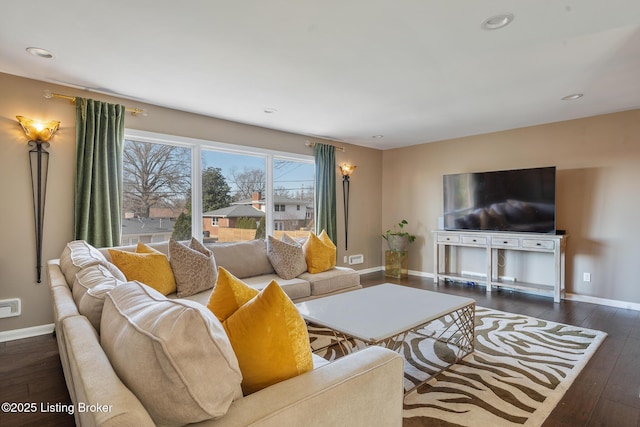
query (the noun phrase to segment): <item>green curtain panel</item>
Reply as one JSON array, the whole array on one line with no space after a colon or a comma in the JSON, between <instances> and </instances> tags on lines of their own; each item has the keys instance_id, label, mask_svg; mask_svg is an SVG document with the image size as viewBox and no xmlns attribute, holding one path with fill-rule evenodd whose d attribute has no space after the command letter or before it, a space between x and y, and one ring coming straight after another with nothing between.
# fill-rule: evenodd
<instances>
[{"instance_id":1,"label":"green curtain panel","mask_svg":"<svg viewBox=\"0 0 640 427\"><path fill-rule=\"evenodd\" d=\"M76 171L75 194L74 229L75 240L84 240L97 247L115 246L120 244L121 228L122 189L123 173L122 169L123 155L125 106L77 97L76 102Z\"/></svg>"},{"instance_id":2,"label":"green curtain panel","mask_svg":"<svg viewBox=\"0 0 640 427\"><path fill-rule=\"evenodd\" d=\"M332 241L337 245L336 196L336 177L335 146L316 143L314 146L316 186L315 187L315 227L316 233L320 233L324 229Z\"/></svg>"}]
</instances>

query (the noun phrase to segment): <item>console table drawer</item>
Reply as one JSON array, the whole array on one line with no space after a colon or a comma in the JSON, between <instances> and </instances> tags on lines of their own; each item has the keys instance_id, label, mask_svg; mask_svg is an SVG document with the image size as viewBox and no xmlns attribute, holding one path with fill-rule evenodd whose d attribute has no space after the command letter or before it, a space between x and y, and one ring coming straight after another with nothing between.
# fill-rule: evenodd
<instances>
[{"instance_id":1,"label":"console table drawer","mask_svg":"<svg viewBox=\"0 0 640 427\"><path fill-rule=\"evenodd\" d=\"M456 235L440 235L439 233L438 238L438 242L458 243L460 242L460 236Z\"/></svg>"},{"instance_id":2,"label":"console table drawer","mask_svg":"<svg viewBox=\"0 0 640 427\"><path fill-rule=\"evenodd\" d=\"M462 243L467 244L486 245L487 243L487 239L486 237L472 236L462 236Z\"/></svg>"},{"instance_id":3,"label":"console table drawer","mask_svg":"<svg viewBox=\"0 0 640 427\"><path fill-rule=\"evenodd\" d=\"M504 238L496 237L492 237L492 238L491 242L493 246L510 247L519 247L520 245L520 239L516 238L512 238L508 237Z\"/></svg>"},{"instance_id":4,"label":"console table drawer","mask_svg":"<svg viewBox=\"0 0 640 427\"><path fill-rule=\"evenodd\" d=\"M553 250L555 246L555 242L551 240L533 239L522 239L522 246L526 248L535 248Z\"/></svg>"}]
</instances>

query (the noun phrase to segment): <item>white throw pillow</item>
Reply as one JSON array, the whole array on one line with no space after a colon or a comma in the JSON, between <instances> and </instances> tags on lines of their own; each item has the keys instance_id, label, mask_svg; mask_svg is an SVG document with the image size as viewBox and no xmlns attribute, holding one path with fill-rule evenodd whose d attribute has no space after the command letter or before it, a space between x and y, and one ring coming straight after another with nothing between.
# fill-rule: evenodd
<instances>
[{"instance_id":1,"label":"white throw pillow","mask_svg":"<svg viewBox=\"0 0 640 427\"><path fill-rule=\"evenodd\" d=\"M117 286L126 282L116 279L110 271L103 265L97 264L85 268L78 272L72 290L73 298L78 308L78 311L88 319L99 334L100 332L100 325L105 296L110 291Z\"/></svg>"},{"instance_id":2,"label":"white throw pillow","mask_svg":"<svg viewBox=\"0 0 640 427\"><path fill-rule=\"evenodd\" d=\"M242 378L237 359L221 323L206 307L192 301L168 299L157 291L139 282L129 282L115 288L106 295L101 324L101 344L119 378L139 398L157 425L176 426L224 416L233 400L242 396L241 384Z\"/></svg>"},{"instance_id":3,"label":"white throw pillow","mask_svg":"<svg viewBox=\"0 0 640 427\"><path fill-rule=\"evenodd\" d=\"M60 257L60 267L65 277L68 284L72 288L74 284L76 274L85 267L98 264L103 265L119 280L126 281L126 279L120 270L107 260L103 254L90 244L83 240L78 240L67 243Z\"/></svg>"}]
</instances>

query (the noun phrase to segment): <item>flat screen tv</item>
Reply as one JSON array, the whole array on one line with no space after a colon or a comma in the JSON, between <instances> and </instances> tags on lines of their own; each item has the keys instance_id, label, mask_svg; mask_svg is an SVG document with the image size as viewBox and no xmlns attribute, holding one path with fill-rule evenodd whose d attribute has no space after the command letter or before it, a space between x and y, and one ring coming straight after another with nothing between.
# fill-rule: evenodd
<instances>
[{"instance_id":1,"label":"flat screen tv","mask_svg":"<svg viewBox=\"0 0 640 427\"><path fill-rule=\"evenodd\" d=\"M444 230L464 230L547 233L556 233L556 167L543 167L537 168L443 175L444 217Z\"/></svg>"}]
</instances>

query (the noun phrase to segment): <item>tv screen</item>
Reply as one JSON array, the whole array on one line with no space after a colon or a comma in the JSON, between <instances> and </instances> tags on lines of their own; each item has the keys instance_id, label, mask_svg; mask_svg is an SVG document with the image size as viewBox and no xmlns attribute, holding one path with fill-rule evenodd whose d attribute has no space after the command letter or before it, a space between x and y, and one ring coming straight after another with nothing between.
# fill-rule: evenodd
<instances>
[{"instance_id":1,"label":"tv screen","mask_svg":"<svg viewBox=\"0 0 640 427\"><path fill-rule=\"evenodd\" d=\"M555 188L556 167L543 167L538 168L443 175L444 215L444 229L449 230L467 230L519 232L556 233L555 218Z\"/></svg>"}]
</instances>

